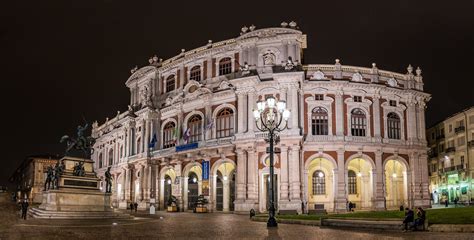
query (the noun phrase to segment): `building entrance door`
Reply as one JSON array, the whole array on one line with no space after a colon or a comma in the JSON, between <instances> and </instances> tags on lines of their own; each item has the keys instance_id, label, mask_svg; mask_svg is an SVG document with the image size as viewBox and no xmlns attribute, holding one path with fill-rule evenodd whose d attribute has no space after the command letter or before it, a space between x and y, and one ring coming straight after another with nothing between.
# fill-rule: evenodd
<instances>
[{"instance_id":1,"label":"building entrance door","mask_svg":"<svg viewBox=\"0 0 474 240\"><path fill-rule=\"evenodd\" d=\"M164 186L164 208L166 209L168 206L168 202L171 196L172 187L171 182L172 184L171 178L168 176L165 177Z\"/></svg>"},{"instance_id":2,"label":"building entrance door","mask_svg":"<svg viewBox=\"0 0 474 240\"><path fill-rule=\"evenodd\" d=\"M266 194L265 196L266 200L266 204L265 208L268 212L270 206L271 196L270 179L270 175L268 174L266 174L263 176L265 189L264 188ZM274 188L274 203L275 211L277 211L278 207L278 183L277 178L278 180L277 174L274 174L274 180L273 178Z\"/></svg>"},{"instance_id":3,"label":"building entrance door","mask_svg":"<svg viewBox=\"0 0 474 240\"><path fill-rule=\"evenodd\" d=\"M229 208L230 211L234 211L234 207L235 193L235 171L233 171L231 176L231 180L229 184L230 191Z\"/></svg>"},{"instance_id":4,"label":"building entrance door","mask_svg":"<svg viewBox=\"0 0 474 240\"><path fill-rule=\"evenodd\" d=\"M195 207L197 202L198 196L198 184L197 179L198 181L197 175L193 172L192 171L189 175L188 180L188 210L194 210Z\"/></svg>"},{"instance_id":5,"label":"building entrance door","mask_svg":"<svg viewBox=\"0 0 474 240\"><path fill-rule=\"evenodd\" d=\"M219 172L216 181L216 210L218 211L222 211L223 209L223 183L221 179L222 176Z\"/></svg>"}]
</instances>

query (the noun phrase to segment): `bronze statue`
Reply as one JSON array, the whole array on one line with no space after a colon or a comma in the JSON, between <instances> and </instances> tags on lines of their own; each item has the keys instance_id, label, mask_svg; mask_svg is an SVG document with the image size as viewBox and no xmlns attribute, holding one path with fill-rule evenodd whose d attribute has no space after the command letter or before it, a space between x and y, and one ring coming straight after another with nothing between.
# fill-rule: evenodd
<instances>
[{"instance_id":1,"label":"bronze statue","mask_svg":"<svg viewBox=\"0 0 474 240\"><path fill-rule=\"evenodd\" d=\"M81 177L85 176L84 162L80 161L82 162L76 163L76 164L73 169L73 175L76 176L81 176Z\"/></svg>"},{"instance_id":2,"label":"bronze statue","mask_svg":"<svg viewBox=\"0 0 474 240\"><path fill-rule=\"evenodd\" d=\"M111 193L112 191L112 177L110 171L111 168L110 165L105 173L106 189L106 193Z\"/></svg>"},{"instance_id":3,"label":"bronze statue","mask_svg":"<svg viewBox=\"0 0 474 240\"><path fill-rule=\"evenodd\" d=\"M48 166L47 171L47 173L44 186L44 191L49 190L51 188L51 184L53 176L53 170L51 166Z\"/></svg>"},{"instance_id":4,"label":"bronze statue","mask_svg":"<svg viewBox=\"0 0 474 240\"><path fill-rule=\"evenodd\" d=\"M77 138L75 139L66 135L65 135L60 139L60 143L66 142L67 146L65 151L65 155L68 155L71 150L76 149L74 150L79 150L83 152L85 158L90 158L90 156L93 152L93 148L91 147L95 144L95 140L94 138L90 136L86 137L83 132L88 129L88 125L86 122L84 126L79 125L77 128Z\"/></svg>"}]
</instances>

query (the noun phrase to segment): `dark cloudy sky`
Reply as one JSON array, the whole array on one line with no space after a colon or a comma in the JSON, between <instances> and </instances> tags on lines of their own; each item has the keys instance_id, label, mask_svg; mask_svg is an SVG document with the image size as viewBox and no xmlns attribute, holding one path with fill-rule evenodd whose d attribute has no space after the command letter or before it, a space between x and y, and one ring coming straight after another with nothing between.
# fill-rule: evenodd
<instances>
[{"instance_id":1,"label":"dark cloudy sky","mask_svg":"<svg viewBox=\"0 0 474 240\"><path fill-rule=\"evenodd\" d=\"M82 122L82 114L90 122L115 116L117 110L125 111L129 100L129 93L124 84L130 74L131 67L145 65L149 57L155 54L165 59L179 53L181 48L190 49L206 44L208 39L216 41L237 37L243 25L255 24L257 28L277 26L283 21L295 20L308 36L308 48L305 52L305 63L333 63L335 58L340 58L343 64L370 67L371 62L376 62L379 68L405 73L408 64L422 67L426 91L432 94L432 100L428 103L427 123L431 124L474 104L474 80L472 76L474 51L474 4L472 0L446 1L300 1L293 0L284 2L270 1L133 1L121 2L112 0L100 1L1 1L0 6L0 52L2 119L0 185L4 185L11 174L26 155L48 153L60 153L64 147L57 142L62 134L74 134L75 127Z\"/></svg>"}]
</instances>

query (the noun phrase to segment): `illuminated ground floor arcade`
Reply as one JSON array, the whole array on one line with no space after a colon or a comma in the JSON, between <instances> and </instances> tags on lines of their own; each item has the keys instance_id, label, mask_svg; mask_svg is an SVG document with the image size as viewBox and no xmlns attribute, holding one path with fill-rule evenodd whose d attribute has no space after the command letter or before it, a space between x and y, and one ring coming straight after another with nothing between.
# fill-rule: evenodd
<instances>
[{"instance_id":1,"label":"illuminated ground floor arcade","mask_svg":"<svg viewBox=\"0 0 474 240\"><path fill-rule=\"evenodd\" d=\"M400 205L407 206L422 206L426 207L430 205L429 182L426 164L422 164L426 156L422 154L412 153L411 154L359 151L305 151L298 146L280 146L280 153L275 155L275 176L274 174L276 207L278 211L307 212L317 208L323 208L329 212L342 212L347 210L348 202L355 203L355 209L371 210L398 209ZM145 158L114 166L111 170L113 177L113 207L127 208L132 201L138 203L139 209L146 210L152 205L159 210L165 210L172 195L177 198L180 211L191 211L194 207L200 194L210 202L207 206L209 211L238 212L248 212L251 208L261 212L266 212L269 206L270 186L269 161L264 146L255 148L238 148L234 150L220 153L220 156L207 156L203 154L181 154L177 157L161 159ZM103 172L98 169L99 176L103 176Z\"/></svg>"}]
</instances>

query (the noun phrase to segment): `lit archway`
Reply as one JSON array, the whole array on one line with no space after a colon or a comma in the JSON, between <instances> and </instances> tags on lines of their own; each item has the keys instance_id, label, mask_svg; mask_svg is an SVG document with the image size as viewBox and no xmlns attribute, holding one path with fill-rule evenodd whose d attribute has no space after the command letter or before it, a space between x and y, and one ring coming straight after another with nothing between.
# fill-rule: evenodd
<instances>
[{"instance_id":1,"label":"lit archway","mask_svg":"<svg viewBox=\"0 0 474 240\"><path fill-rule=\"evenodd\" d=\"M369 209L372 207L373 187L373 170L374 166L372 161L361 157L357 157L348 161L346 165L346 185L347 187L346 192L348 195L348 201L355 203L355 209Z\"/></svg>"},{"instance_id":2,"label":"lit archway","mask_svg":"<svg viewBox=\"0 0 474 240\"><path fill-rule=\"evenodd\" d=\"M336 167L334 163L326 158L322 157L318 157L311 160L307 165L307 174L306 178L307 184L307 207L309 211L314 210L316 205L324 205L324 209L330 211L334 210L335 182L334 174L334 170Z\"/></svg>"},{"instance_id":3,"label":"lit archway","mask_svg":"<svg viewBox=\"0 0 474 240\"><path fill-rule=\"evenodd\" d=\"M408 189L407 168L404 162L397 160L391 159L386 161L384 167L385 183L386 205L387 208L397 208L401 205L408 206Z\"/></svg>"},{"instance_id":4,"label":"lit archway","mask_svg":"<svg viewBox=\"0 0 474 240\"><path fill-rule=\"evenodd\" d=\"M233 210L233 202L234 196L231 195L236 191L230 188L235 186L234 182L234 176L235 164L230 160L224 159L220 160L214 164L211 170L213 178L213 182L212 186L213 190L213 195L212 199L214 204L214 209L218 211L222 210L224 212Z\"/></svg>"}]
</instances>

